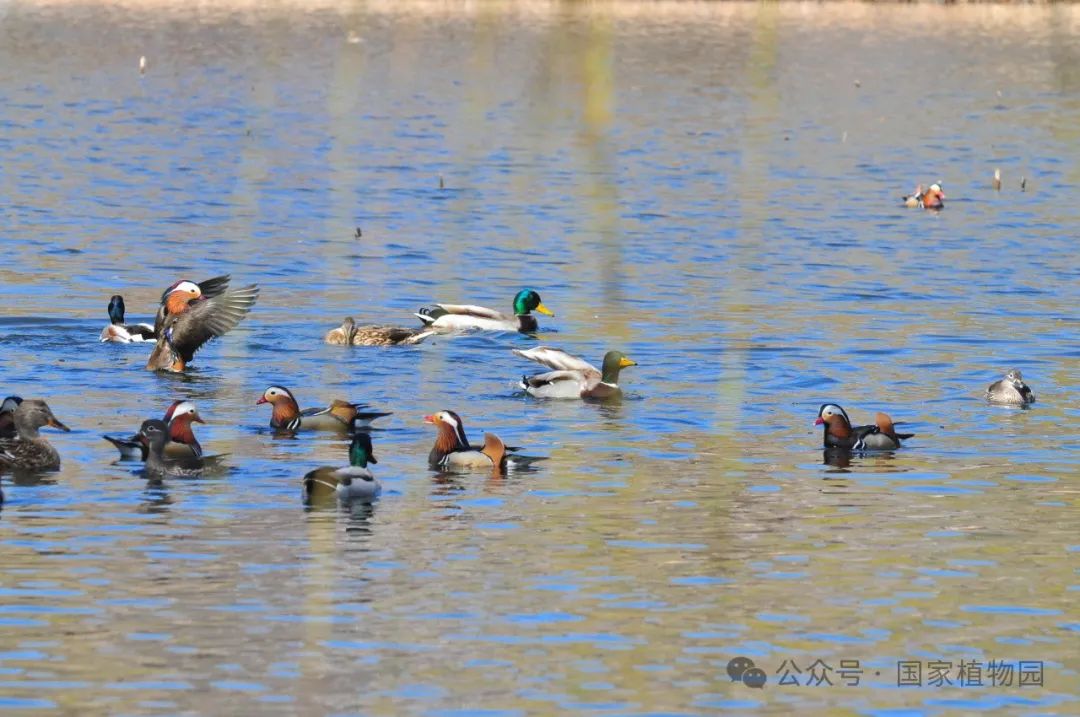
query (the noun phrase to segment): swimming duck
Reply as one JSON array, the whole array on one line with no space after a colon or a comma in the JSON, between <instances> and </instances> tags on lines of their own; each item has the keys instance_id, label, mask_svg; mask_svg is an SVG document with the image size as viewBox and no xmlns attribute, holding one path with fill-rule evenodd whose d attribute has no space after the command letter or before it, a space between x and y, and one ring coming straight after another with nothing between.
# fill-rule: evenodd
<instances>
[{"instance_id":1,"label":"swimming duck","mask_svg":"<svg viewBox=\"0 0 1080 717\"><path fill-rule=\"evenodd\" d=\"M921 207L928 209L940 209L944 207L945 194L942 190L940 183L933 183L927 190L921 200Z\"/></svg>"},{"instance_id":2,"label":"swimming duck","mask_svg":"<svg viewBox=\"0 0 1080 717\"><path fill-rule=\"evenodd\" d=\"M201 474L204 466L202 456L189 452L185 457L169 457L164 454L165 446L169 439L169 429L165 422L158 419L150 419L143 422L138 435L140 439L148 449L145 467L147 475L157 477L172 476L177 477L193 477Z\"/></svg>"},{"instance_id":3,"label":"swimming duck","mask_svg":"<svg viewBox=\"0 0 1080 717\"><path fill-rule=\"evenodd\" d=\"M495 434L486 433L484 445L478 449L469 444L460 416L453 411L445 410L424 417L425 423L436 425L437 435L435 443L429 454L429 464L432 468L453 471L486 470L502 470L506 466L508 449Z\"/></svg>"},{"instance_id":4,"label":"swimming duck","mask_svg":"<svg viewBox=\"0 0 1080 717\"><path fill-rule=\"evenodd\" d=\"M13 413L17 437L0 441L0 467L26 471L35 471L58 470L61 462L59 454L53 446L40 436L39 429L44 426L50 426L69 433L70 429L58 420L44 401L36 399L28 399L21 402Z\"/></svg>"},{"instance_id":5,"label":"swimming duck","mask_svg":"<svg viewBox=\"0 0 1080 717\"><path fill-rule=\"evenodd\" d=\"M620 351L612 350L605 354L601 370L582 360L560 349L542 346L527 350L513 349L514 354L552 368L550 372L522 377L519 386L532 396L543 398L613 399L621 395L618 381L621 368L638 365Z\"/></svg>"},{"instance_id":6,"label":"swimming duck","mask_svg":"<svg viewBox=\"0 0 1080 717\"><path fill-rule=\"evenodd\" d=\"M918 184L913 194L901 198L907 208L916 208L920 207L924 193L922 185Z\"/></svg>"},{"instance_id":7,"label":"swimming duck","mask_svg":"<svg viewBox=\"0 0 1080 717\"><path fill-rule=\"evenodd\" d=\"M427 326L446 331L480 330L497 331L518 331L528 333L537 331L539 327L535 316L530 313L534 310L550 317L555 314L544 306L538 293L530 288L517 293L513 303L514 315L510 316L488 308L471 305L438 304L422 308L415 315Z\"/></svg>"},{"instance_id":8,"label":"swimming duck","mask_svg":"<svg viewBox=\"0 0 1080 717\"><path fill-rule=\"evenodd\" d=\"M14 412L23 401L21 397L13 395L5 398L0 406L0 439L13 438L17 435L16 433L14 419Z\"/></svg>"},{"instance_id":9,"label":"swimming duck","mask_svg":"<svg viewBox=\"0 0 1080 717\"><path fill-rule=\"evenodd\" d=\"M352 317L347 317L341 327L330 330L325 337L325 343L335 345L376 346L407 345L416 345L437 332L433 330L424 330L390 326L374 325L356 326Z\"/></svg>"},{"instance_id":10,"label":"swimming duck","mask_svg":"<svg viewBox=\"0 0 1080 717\"><path fill-rule=\"evenodd\" d=\"M110 324L103 329L100 335L100 342L109 342L126 343L150 341L156 338L154 327L146 323L125 324L125 305L122 295L113 295L108 306L108 314L110 318Z\"/></svg>"},{"instance_id":11,"label":"swimming duck","mask_svg":"<svg viewBox=\"0 0 1080 717\"><path fill-rule=\"evenodd\" d=\"M944 205L945 194L944 194L940 183L934 183L928 187L924 192L922 184L917 185L915 192L911 195L902 197L905 207L912 208L941 209Z\"/></svg>"},{"instance_id":12,"label":"swimming duck","mask_svg":"<svg viewBox=\"0 0 1080 717\"><path fill-rule=\"evenodd\" d=\"M351 427L356 428L369 426L372 421L378 418L393 415L389 412L379 412L364 410L368 407L364 404L356 404L336 399L327 407L300 410L297 402L289 390L281 386L269 386L257 401L256 405L269 403L272 407L270 426L277 431L290 433L302 430L346 431Z\"/></svg>"},{"instance_id":13,"label":"swimming duck","mask_svg":"<svg viewBox=\"0 0 1080 717\"><path fill-rule=\"evenodd\" d=\"M376 464L370 433L359 430L354 432L349 451L350 465L345 467L321 467L311 471L304 476L302 487L302 496L305 503L322 502L334 496L342 502L370 502L381 493L381 486L368 467L368 463Z\"/></svg>"},{"instance_id":14,"label":"swimming duck","mask_svg":"<svg viewBox=\"0 0 1080 717\"><path fill-rule=\"evenodd\" d=\"M1024 381L1020 369L1011 369L1004 378L991 384L986 391L986 397L990 402L1014 405L1025 405L1035 403L1035 394Z\"/></svg>"},{"instance_id":15,"label":"swimming duck","mask_svg":"<svg viewBox=\"0 0 1080 717\"><path fill-rule=\"evenodd\" d=\"M901 440L911 438L914 434L902 434L896 432L891 418L886 413L877 412L875 425L868 425L853 427L844 409L834 404L822 404L814 426L824 425L823 442L825 448L836 448L855 451L878 450L895 450L901 446Z\"/></svg>"},{"instance_id":16,"label":"swimming duck","mask_svg":"<svg viewBox=\"0 0 1080 717\"><path fill-rule=\"evenodd\" d=\"M227 289L230 278L227 274L198 284L187 280L178 281L164 291L155 322L156 346L147 363L146 369L182 372L200 348L210 340L223 335L234 328L252 308L258 296L258 286L252 285L232 290Z\"/></svg>"},{"instance_id":17,"label":"swimming duck","mask_svg":"<svg viewBox=\"0 0 1080 717\"><path fill-rule=\"evenodd\" d=\"M192 402L181 400L173 402L166 411L162 420L169 427L169 440L163 448L163 457L171 459L180 459L192 456L201 457L203 454L201 445L193 434L192 422L205 423ZM103 438L109 441L120 451L121 459L147 461L148 448L137 433L131 437L123 438L104 435Z\"/></svg>"}]
</instances>

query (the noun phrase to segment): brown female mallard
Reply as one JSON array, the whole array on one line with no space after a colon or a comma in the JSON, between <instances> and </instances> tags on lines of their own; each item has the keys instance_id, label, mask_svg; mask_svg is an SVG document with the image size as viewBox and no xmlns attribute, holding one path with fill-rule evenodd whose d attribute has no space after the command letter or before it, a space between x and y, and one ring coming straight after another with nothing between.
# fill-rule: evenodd
<instances>
[{"instance_id":1,"label":"brown female mallard","mask_svg":"<svg viewBox=\"0 0 1080 717\"><path fill-rule=\"evenodd\" d=\"M39 429L44 426L50 426L66 432L71 430L58 420L44 401L36 399L26 399L12 412L17 436L13 439L0 440L0 466L9 469L27 471L44 471L59 470L61 462L60 456L54 447L39 434Z\"/></svg>"},{"instance_id":2,"label":"brown female mallard","mask_svg":"<svg viewBox=\"0 0 1080 717\"><path fill-rule=\"evenodd\" d=\"M341 327L330 330L325 337L325 342L334 345L375 346L416 345L437 332L433 330L428 330L379 325L372 325L356 326L353 317L347 317Z\"/></svg>"}]
</instances>

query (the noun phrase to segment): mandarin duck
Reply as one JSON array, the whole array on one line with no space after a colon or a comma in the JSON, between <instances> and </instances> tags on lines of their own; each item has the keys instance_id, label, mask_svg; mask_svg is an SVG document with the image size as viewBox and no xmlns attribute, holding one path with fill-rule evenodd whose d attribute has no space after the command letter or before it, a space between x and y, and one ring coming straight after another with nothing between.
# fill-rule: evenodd
<instances>
[{"instance_id":1,"label":"mandarin duck","mask_svg":"<svg viewBox=\"0 0 1080 717\"><path fill-rule=\"evenodd\" d=\"M292 393L287 388L275 385L267 388L255 405L270 404L272 408L270 425L275 431L293 433L302 430L346 431L352 428L367 427L375 419L391 415L391 412L370 411L366 405L339 400L334 400L328 407L312 408L301 410Z\"/></svg>"},{"instance_id":2,"label":"mandarin duck","mask_svg":"<svg viewBox=\"0 0 1080 717\"><path fill-rule=\"evenodd\" d=\"M823 444L825 448L834 448L853 451L895 450L901 446L901 440L910 438L915 434L907 433L896 433L892 419L886 413L877 412L875 424L853 427L844 409L834 404L822 404L814 426L824 425Z\"/></svg>"},{"instance_id":3,"label":"mandarin duck","mask_svg":"<svg viewBox=\"0 0 1080 717\"><path fill-rule=\"evenodd\" d=\"M182 372L200 348L210 340L223 335L234 328L242 320L255 304L259 290L255 284L232 290L228 288L230 277L225 275L199 283L183 280L177 282L164 291L155 322L156 345L145 368L152 370Z\"/></svg>"},{"instance_id":4,"label":"mandarin duck","mask_svg":"<svg viewBox=\"0 0 1080 717\"><path fill-rule=\"evenodd\" d=\"M991 384L986 391L986 399L993 403L1016 405L1026 405L1035 403L1035 395L1029 386L1024 382L1020 369L1010 369L1005 377Z\"/></svg>"}]
</instances>

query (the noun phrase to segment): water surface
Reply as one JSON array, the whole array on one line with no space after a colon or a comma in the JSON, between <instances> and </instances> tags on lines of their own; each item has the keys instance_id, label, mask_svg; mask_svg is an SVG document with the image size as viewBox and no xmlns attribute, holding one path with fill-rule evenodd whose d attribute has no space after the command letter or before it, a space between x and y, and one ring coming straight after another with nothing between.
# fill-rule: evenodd
<instances>
[{"instance_id":1,"label":"water surface","mask_svg":"<svg viewBox=\"0 0 1080 717\"><path fill-rule=\"evenodd\" d=\"M0 356L4 392L45 398L73 433L49 435L65 460L60 473L6 485L0 528L0 709L14 712L457 715L798 713L803 714L1076 713L1079 708L1078 300L1080 14L1074 6L996 7L830 5L311 3L247 4L8 2L0 10L0 133L2 206ZM110 294L124 293L131 318L148 318L165 285L225 273L263 287L257 308L237 331L203 349L187 377L156 376L142 370L149 349L97 344ZM345 443L328 437L274 440L257 397L273 381L291 387L305 406L347 397L395 412L374 435L384 496L372 509L306 511L299 500L299 478L314 466L345 462ZM320 340L342 318L412 324L412 310L435 299L506 307L523 286L535 287L555 313L538 336L468 336L401 350L340 350ZM174 397L194 400L209 423L197 431L210 452L230 454L223 474L149 484L99 437L160 413ZM542 340L594 360L619 347L641 364L623 373L627 399L615 406L530 401L515 391L517 377L535 368L509 352ZM549 460L506 478L436 476L424 466L432 435L421 416L444 407L460 412L475 440L488 430ZM839 401L858 423L885 409L918 435L900 453L825 465L812 422L823 401ZM897 661L939 661L992 661L1043 661L1044 686L897 688ZM802 667L859 660L860 685L778 686L785 659ZM981 391L1013 365L1022 369L1040 398L1032 411L987 406ZM942 213L901 210L899 195L940 178L949 197ZM725 666L745 655L768 673L764 690L730 682ZM990 189L994 167L1003 170L1004 190Z\"/></svg>"}]
</instances>

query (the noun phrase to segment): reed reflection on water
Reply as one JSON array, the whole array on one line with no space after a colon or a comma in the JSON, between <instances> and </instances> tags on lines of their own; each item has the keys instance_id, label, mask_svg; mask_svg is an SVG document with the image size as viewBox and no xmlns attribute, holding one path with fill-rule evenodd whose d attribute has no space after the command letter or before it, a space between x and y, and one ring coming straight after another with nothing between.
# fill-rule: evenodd
<instances>
[{"instance_id":1,"label":"reed reflection on water","mask_svg":"<svg viewBox=\"0 0 1080 717\"><path fill-rule=\"evenodd\" d=\"M1077 698L1077 263L1080 12L1074 7L821 4L304 3L189 5L170 2L104 3L9 2L0 15L0 110L4 241L0 243L0 355L4 392L44 398L73 433L49 436L64 458L60 473L4 483L7 500L0 515L0 709L112 714L169 712L426 714L679 713L1075 712ZM143 370L147 349L97 344L110 295L123 293L131 320L149 319L162 289L181 276L201 280L227 271L262 288L257 307L238 329L201 351L187 376L157 376ZM272 383L291 387L303 406L349 398L395 413L373 436L384 494L373 507L304 509L298 481L313 466L345 464L344 440L274 438L254 400ZM473 302L503 310L523 287L538 289L553 312L537 338L478 334L405 348L343 351L320 340L344 318L411 325L413 310L432 301ZM206 420L198 439L226 465L198 480L145 481L99 434L132 430L178 397L194 401ZM596 362L613 347L633 357L619 405L533 401L514 389L532 365L509 352L544 342ZM421 417L443 408L460 412L475 440L490 430L546 461L504 477L438 475L425 469L433 434ZM883 409L917 435L897 454L826 456L814 415L829 400L865 424ZM954 680L959 660L1043 661L1044 686L961 688ZM807 665L859 660L859 686L778 687L782 662ZM1015 365L1040 395L1029 411L987 405L983 389ZM953 686L896 690L898 661L953 662ZM899 196L936 179L946 182L947 208L937 213L902 209ZM725 669L734 656L751 658L768 676L760 691L731 681Z\"/></svg>"}]
</instances>

